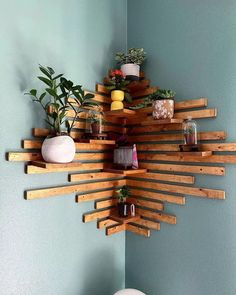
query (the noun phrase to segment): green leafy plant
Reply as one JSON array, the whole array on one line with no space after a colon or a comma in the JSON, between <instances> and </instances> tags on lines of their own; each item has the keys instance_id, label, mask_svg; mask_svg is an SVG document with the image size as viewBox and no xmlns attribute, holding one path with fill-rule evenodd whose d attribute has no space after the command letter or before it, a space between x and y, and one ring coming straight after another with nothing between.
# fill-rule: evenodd
<instances>
[{"instance_id":1,"label":"green leafy plant","mask_svg":"<svg viewBox=\"0 0 236 295\"><path fill-rule=\"evenodd\" d=\"M133 106L129 106L128 108L132 110L136 110L144 108L151 104L151 102L148 97L146 97L142 100L144 101L138 104Z\"/></svg>"},{"instance_id":2,"label":"green leafy plant","mask_svg":"<svg viewBox=\"0 0 236 295\"><path fill-rule=\"evenodd\" d=\"M124 74L123 76L123 72L120 70L111 70L110 75L110 76L105 78L104 80L104 84L107 89L111 91L116 90L120 90L124 91L125 95L125 100L128 102L132 102L132 98L129 93L127 87L130 82L131 81L126 80Z\"/></svg>"},{"instance_id":3,"label":"green leafy plant","mask_svg":"<svg viewBox=\"0 0 236 295\"><path fill-rule=\"evenodd\" d=\"M46 86L44 92L40 94L36 89L32 89L25 95L30 95L33 101L40 104L43 109L45 113L46 117L45 122L50 126L52 135L59 135L63 134L62 127L64 124L69 134L74 125L76 118L80 112L87 111L86 107L87 108L98 104L91 100L94 96L93 94L89 93L85 94L83 90L81 85L76 85L71 81L66 79L63 74L55 74L55 71L50 67L44 67L39 64L39 69L43 75L38 77L39 80L43 82ZM71 125L67 118L67 111L70 109L74 111L74 115Z\"/></svg>"},{"instance_id":4,"label":"green leafy plant","mask_svg":"<svg viewBox=\"0 0 236 295\"><path fill-rule=\"evenodd\" d=\"M129 197L129 190L127 186L123 186L122 188L116 191L117 195L116 196L118 199L120 203L121 203L125 202L127 197Z\"/></svg>"},{"instance_id":5,"label":"green leafy plant","mask_svg":"<svg viewBox=\"0 0 236 295\"><path fill-rule=\"evenodd\" d=\"M162 89L160 89L155 92L149 95L148 98L151 101L167 99L174 99L174 97L176 93L174 91L170 90Z\"/></svg>"},{"instance_id":6,"label":"green leafy plant","mask_svg":"<svg viewBox=\"0 0 236 295\"><path fill-rule=\"evenodd\" d=\"M117 62L121 64L134 63L134 64L141 65L144 61L146 58L146 53L143 48L130 48L127 54L120 52L117 53L115 58Z\"/></svg>"}]
</instances>

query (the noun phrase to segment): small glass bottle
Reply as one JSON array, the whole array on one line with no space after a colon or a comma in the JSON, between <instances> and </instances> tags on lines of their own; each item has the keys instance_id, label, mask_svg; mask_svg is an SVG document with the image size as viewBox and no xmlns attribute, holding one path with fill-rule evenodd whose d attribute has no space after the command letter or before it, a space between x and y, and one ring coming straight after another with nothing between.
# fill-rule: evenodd
<instances>
[{"instance_id":1,"label":"small glass bottle","mask_svg":"<svg viewBox=\"0 0 236 295\"><path fill-rule=\"evenodd\" d=\"M192 121L192 117L188 117L188 119L184 121L183 126L184 140L184 144L187 145L197 145L197 124L193 119Z\"/></svg>"}]
</instances>

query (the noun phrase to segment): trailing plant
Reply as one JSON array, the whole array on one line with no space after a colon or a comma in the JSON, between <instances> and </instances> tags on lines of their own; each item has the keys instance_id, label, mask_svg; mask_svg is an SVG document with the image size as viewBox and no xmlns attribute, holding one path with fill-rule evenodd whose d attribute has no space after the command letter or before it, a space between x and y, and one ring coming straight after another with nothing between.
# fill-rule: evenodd
<instances>
[{"instance_id":1,"label":"trailing plant","mask_svg":"<svg viewBox=\"0 0 236 295\"><path fill-rule=\"evenodd\" d=\"M151 102L148 97L146 97L142 100L144 101L134 106L129 106L128 108L132 110L136 110L144 108L151 104Z\"/></svg>"},{"instance_id":2,"label":"trailing plant","mask_svg":"<svg viewBox=\"0 0 236 295\"><path fill-rule=\"evenodd\" d=\"M163 89L158 89L157 91L149 95L148 98L151 101L167 99L174 99L174 97L176 94L177 93L171 90Z\"/></svg>"},{"instance_id":3,"label":"trailing plant","mask_svg":"<svg viewBox=\"0 0 236 295\"><path fill-rule=\"evenodd\" d=\"M126 80L124 75L122 71L120 70L111 70L110 75L110 76L105 78L104 83L105 87L109 90L111 91L114 90L121 90L125 92L125 100L128 102L132 102L132 98L129 93L127 87L127 85L131 82L127 80Z\"/></svg>"},{"instance_id":4,"label":"trailing plant","mask_svg":"<svg viewBox=\"0 0 236 295\"><path fill-rule=\"evenodd\" d=\"M130 48L127 54L120 52L117 53L115 58L118 63L121 64L133 63L139 65L141 65L144 61L146 58L146 53L143 48Z\"/></svg>"},{"instance_id":5,"label":"trailing plant","mask_svg":"<svg viewBox=\"0 0 236 295\"><path fill-rule=\"evenodd\" d=\"M74 125L76 118L80 112L87 111L86 107L87 108L98 104L91 100L94 96L93 94L89 93L85 94L83 90L81 85L76 85L71 81L66 79L63 74L55 74L55 71L50 67L44 67L39 64L39 70L41 71L42 75L37 78L46 85L44 92L40 94L36 89L32 89L25 95L30 95L33 101L39 103L43 109L45 113L46 117L45 122L50 126L52 135L59 135L63 134L62 128L65 124L68 134L69 134ZM71 125L66 116L69 109L74 110L74 115Z\"/></svg>"},{"instance_id":6,"label":"trailing plant","mask_svg":"<svg viewBox=\"0 0 236 295\"><path fill-rule=\"evenodd\" d=\"M129 190L127 186L123 186L122 188L116 191L117 193L116 197L118 198L120 204L121 203L122 203L126 201L126 199L129 195Z\"/></svg>"}]
</instances>

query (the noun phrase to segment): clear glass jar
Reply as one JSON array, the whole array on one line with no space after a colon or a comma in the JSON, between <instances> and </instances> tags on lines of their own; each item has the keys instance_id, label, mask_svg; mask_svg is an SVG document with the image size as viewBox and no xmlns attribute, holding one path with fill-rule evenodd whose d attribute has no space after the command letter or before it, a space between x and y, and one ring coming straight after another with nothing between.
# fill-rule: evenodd
<instances>
[{"instance_id":1,"label":"clear glass jar","mask_svg":"<svg viewBox=\"0 0 236 295\"><path fill-rule=\"evenodd\" d=\"M197 145L197 125L196 121L192 120L192 117L188 117L188 119L184 121L183 126L184 140L184 144L189 145Z\"/></svg>"},{"instance_id":2,"label":"clear glass jar","mask_svg":"<svg viewBox=\"0 0 236 295\"><path fill-rule=\"evenodd\" d=\"M89 111L86 118L86 125L85 130L86 128L86 133L89 133L95 136L101 134L102 134L103 130L103 118L102 113L98 110L89 110Z\"/></svg>"}]
</instances>

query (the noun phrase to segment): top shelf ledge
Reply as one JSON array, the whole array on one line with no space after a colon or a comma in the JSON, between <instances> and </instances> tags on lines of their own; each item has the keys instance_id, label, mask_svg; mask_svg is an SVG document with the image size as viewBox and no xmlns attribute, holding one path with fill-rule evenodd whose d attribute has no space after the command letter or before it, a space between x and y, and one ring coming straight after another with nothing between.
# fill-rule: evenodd
<instances>
[{"instance_id":1,"label":"top shelf ledge","mask_svg":"<svg viewBox=\"0 0 236 295\"><path fill-rule=\"evenodd\" d=\"M156 119L152 119L146 120L141 123L141 125L156 125L161 124L159 125L164 124L181 124L183 123L183 119L171 118L173 119L159 119L161 120Z\"/></svg>"},{"instance_id":2,"label":"top shelf ledge","mask_svg":"<svg viewBox=\"0 0 236 295\"><path fill-rule=\"evenodd\" d=\"M132 117L136 115L136 111L127 109L119 109L121 110L116 110L108 111L104 113L106 116L110 116L119 118L123 118Z\"/></svg>"}]
</instances>

